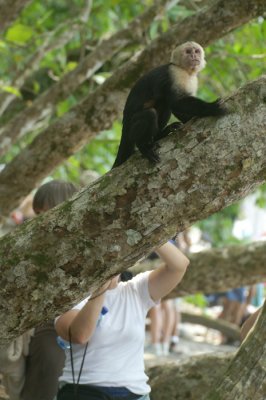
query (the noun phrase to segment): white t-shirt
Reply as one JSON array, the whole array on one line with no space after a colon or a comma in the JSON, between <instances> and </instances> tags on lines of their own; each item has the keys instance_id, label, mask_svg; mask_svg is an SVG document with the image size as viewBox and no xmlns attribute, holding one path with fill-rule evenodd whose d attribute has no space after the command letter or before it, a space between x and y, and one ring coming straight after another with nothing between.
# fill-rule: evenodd
<instances>
[{"instance_id":1,"label":"white t-shirt","mask_svg":"<svg viewBox=\"0 0 266 400\"><path fill-rule=\"evenodd\" d=\"M120 282L115 289L106 291L103 305L109 310L102 318L89 342L82 372L79 384L87 384L111 387L125 387L134 393L142 395L150 392L150 387L147 383L148 378L144 371L144 360L145 320L148 310L152 307L157 304L151 299L148 288L148 278L150 271L136 275L132 280L125 282ZM73 344L73 357L76 381L78 376L84 352L85 345ZM70 351L66 350L66 357L65 366L59 381L64 382L73 383L70 356ZM88 299L87 298L73 308L80 309L84 306Z\"/></svg>"}]
</instances>

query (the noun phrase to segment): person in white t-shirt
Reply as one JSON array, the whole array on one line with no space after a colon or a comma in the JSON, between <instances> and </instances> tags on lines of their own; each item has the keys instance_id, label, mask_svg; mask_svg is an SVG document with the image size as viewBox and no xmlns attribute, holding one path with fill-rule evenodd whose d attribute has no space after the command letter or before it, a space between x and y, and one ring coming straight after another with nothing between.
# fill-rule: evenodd
<instances>
[{"instance_id":1,"label":"person in white t-shirt","mask_svg":"<svg viewBox=\"0 0 266 400\"><path fill-rule=\"evenodd\" d=\"M61 341L65 343L66 359L62 375L59 379L60 387L57 397L58 400L149 400L150 387L147 383L148 378L144 370L144 362L143 358L145 334L145 321L148 310L155 305L180 282L187 268L189 261L173 243L168 242L155 250L165 264L155 270L139 274L131 280L124 282L119 281L119 276L114 277L99 289L72 309L56 319L55 327Z\"/></svg>"}]
</instances>

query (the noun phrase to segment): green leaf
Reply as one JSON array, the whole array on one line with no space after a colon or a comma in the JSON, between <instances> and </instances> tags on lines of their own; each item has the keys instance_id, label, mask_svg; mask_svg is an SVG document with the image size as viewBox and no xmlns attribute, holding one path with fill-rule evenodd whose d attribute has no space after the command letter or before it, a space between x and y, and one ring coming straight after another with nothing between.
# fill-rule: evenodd
<instances>
[{"instance_id":1,"label":"green leaf","mask_svg":"<svg viewBox=\"0 0 266 400\"><path fill-rule=\"evenodd\" d=\"M66 65L65 72L64 70L65 74L67 72L69 72L73 70L77 67L78 63L76 62L68 62Z\"/></svg>"},{"instance_id":2,"label":"green leaf","mask_svg":"<svg viewBox=\"0 0 266 400\"><path fill-rule=\"evenodd\" d=\"M1 90L2 90L6 92L11 93L18 97L21 97L21 95L20 91L16 88L12 86L4 85L2 86L0 86Z\"/></svg>"},{"instance_id":3,"label":"green leaf","mask_svg":"<svg viewBox=\"0 0 266 400\"><path fill-rule=\"evenodd\" d=\"M33 37L34 33L33 29L28 26L21 24L17 24L8 29L8 30L6 34L6 39L11 42L19 43L23 44L27 42Z\"/></svg>"},{"instance_id":4,"label":"green leaf","mask_svg":"<svg viewBox=\"0 0 266 400\"><path fill-rule=\"evenodd\" d=\"M194 305L200 308L204 308L206 307L208 302L207 301L206 296L205 298L204 294L198 293L190 296L186 296L185 299L186 302Z\"/></svg>"}]
</instances>

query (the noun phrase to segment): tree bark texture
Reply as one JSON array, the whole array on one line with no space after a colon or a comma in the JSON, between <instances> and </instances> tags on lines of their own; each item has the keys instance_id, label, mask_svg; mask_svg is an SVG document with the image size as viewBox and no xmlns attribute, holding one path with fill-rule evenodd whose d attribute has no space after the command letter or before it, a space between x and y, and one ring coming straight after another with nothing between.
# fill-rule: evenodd
<instances>
[{"instance_id":1,"label":"tree bark texture","mask_svg":"<svg viewBox=\"0 0 266 400\"><path fill-rule=\"evenodd\" d=\"M265 259L266 249L266 240L259 242L254 242L246 245L232 246L207 250L196 253L189 254L190 261L190 265L186 274L181 283L169 294L168 298L174 298L196 293L201 292L207 294L226 291L238 287L247 286L266 281ZM138 264L131 269L134 274L142 272L146 270L151 270L159 264L146 260Z\"/></svg>"},{"instance_id":2,"label":"tree bark texture","mask_svg":"<svg viewBox=\"0 0 266 400\"><path fill-rule=\"evenodd\" d=\"M114 56L126 46L134 43L143 41L144 32L158 14L161 13L167 0L157 0L153 5L142 14L129 23L128 27L119 31L108 39L102 41L89 55L84 58L74 70L68 73L44 93L35 100L31 106L21 112L6 124L0 131L0 156L6 153L16 140L35 128L37 123L47 119L53 112L58 102L64 99L80 86L84 81L89 79L107 60ZM23 78L18 82L14 82L13 85L21 87L23 83Z\"/></svg>"},{"instance_id":3,"label":"tree bark texture","mask_svg":"<svg viewBox=\"0 0 266 400\"><path fill-rule=\"evenodd\" d=\"M206 400L206 395L217 380L224 372L232 359L233 354L218 353L217 355L210 354L206 355L194 356L188 359L188 361L175 365L170 363L162 366L156 366L149 369L147 373L150 379L152 399L155 400Z\"/></svg>"},{"instance_id":4,"label":"tree bark texture","mask_svg":"<svg viewBox=\"0 0 266 400\"><path fill-rule=\"evenodd\" d=\"M2 32L9 27L10 24L14 22L14 21L18 16L21 11L25 6L31 2L31 0L13 0L12 2L12 6L10 5L10 1L8 0L0 0L0 32Z\"/></svg>"},{"instance_id":5,"label":"tree bark texture","mask_svg":"<svg viewBox=\"0 0 266 400\"><path fill-rule=\"evenodd\" d=\"M251 2L247 0L220 0L208 9L202 11L191 17L187 18L155 41L129 63L118 69L116 73L78 106L74 108L42 133L10 163L0 175L1 190L0 212L6 214L18 205L21 200L46 176L60 163L78 150L101 130L110 128L111 124L118 116L124 102L127 91L137 79L142 74L151 68L162 63L162 61L168 62L171 50L178 44L188 40L196 40L205 46L262 13L266 8L264 0L258 0Z\"/></svg>"},{"instance_id":6,"label":"tree bark texture","mask_svg":"<svg viewBox=\"0 0 266 400\"><path fill-rule=\"evenodd\" d=\"M2 340L14 337L45 319L65 310L88 293L89 289L94 288L112 276L128 268L138 261L141 256L149 254L155 245L165 242L177 232L182 231L198 220L203 219L240 199L264 182L266 177L265 94L266 77L246 85L226 102L234 112L221 119L209 118L193 121L184 126L179 134L170 135L162 141L160 163L153 165L136 153L121 167L113 170L76 195L73 199L31 221L25 223L14 231L0 239L1 280L0 315L0 336Z\"/></svg>"},{"instance_id":7,"label":"tree bark texture","mask_svg":"<svg viewBox=\"0 0 266 400\"><path fill-rule=\"evenodd\" d=\"M224 374L213 387L206 397L206 400L264 400L266 397L266 346L265 342L266 322L266 301L265 303L262 312L254 328L243 343Z\"/></svg>"}]
</instances>

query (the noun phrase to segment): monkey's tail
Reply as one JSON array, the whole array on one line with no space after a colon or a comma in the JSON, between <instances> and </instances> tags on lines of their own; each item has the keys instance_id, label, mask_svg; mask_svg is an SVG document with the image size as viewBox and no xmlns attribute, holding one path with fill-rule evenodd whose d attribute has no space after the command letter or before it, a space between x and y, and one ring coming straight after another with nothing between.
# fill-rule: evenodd
<instances>
[{"instance_id":1,"label":"monkey's tail","mask_svg":"<svg viewBox=\"0 0 266 400\"><path fill-rule=\"evenodd\" d=\"M121 140L116 158L112 168L113 169L119 166L125 162L134 152L134 143L130 143L127 139L124 138L127 136L123 133L125 133L123 128Z\"/></svg>"}]
</instances>

